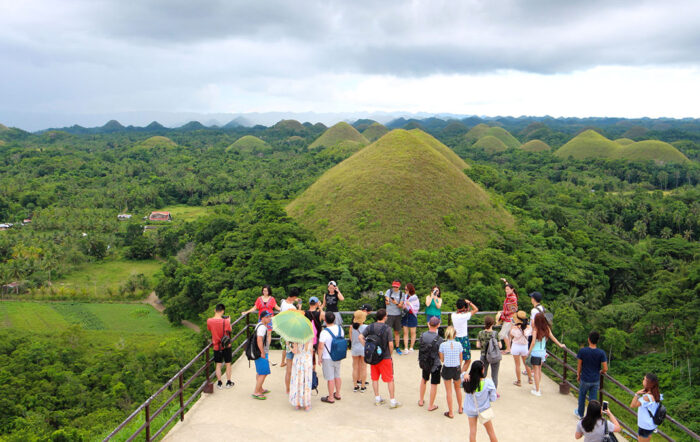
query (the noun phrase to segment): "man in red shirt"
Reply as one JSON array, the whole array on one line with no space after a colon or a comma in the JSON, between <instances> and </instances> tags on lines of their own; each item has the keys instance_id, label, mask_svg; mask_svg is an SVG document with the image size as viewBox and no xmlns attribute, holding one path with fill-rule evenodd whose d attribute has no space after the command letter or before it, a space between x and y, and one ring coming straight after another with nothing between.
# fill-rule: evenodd
<instances>
[{"instance_id":1,"label":"man in red shirt","mask_svg":"<svg viewBox=\"0 0 700 442\"><path fill-rule=\"evenodd\" d=\"M518 310L518 301L517 294L512 284L510 284L504 279L501 280L505 283L505 289L506 297L503 304L503 309L500 313L500 320L503 324L499 333L499 339L504 340L506 347L502 354L509 354L511 343L510 331L512 327L512 320L513 316Z\"/></svg>"},{"instance_id":2,"label":"man in red shirt","mask_svg":"<svg viewBox=\"0 0 700 442\"><path fill-rule=\"evenodd\" d=\"M232 351L230 342L225 346L221 346L221 338L225 335L230 338L232 329L231 328L230 317L224 316L225 308L223 304L216 304L214 317L207 319L207 328L211 333L214 352L214 360L216 364L217 388L223 389L222 380L221 367L222 363L226 363L226 378L227 376L226 388L231 388L234 384L231 380L231 373Z\"/></svg>"}]
</instances>

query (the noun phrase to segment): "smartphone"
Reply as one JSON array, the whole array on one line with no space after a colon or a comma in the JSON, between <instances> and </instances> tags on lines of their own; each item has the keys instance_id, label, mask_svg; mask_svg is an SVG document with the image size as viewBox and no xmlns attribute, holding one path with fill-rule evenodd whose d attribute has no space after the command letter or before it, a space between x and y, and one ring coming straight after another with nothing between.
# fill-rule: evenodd
<instances>
[{"instance_id":1,"label":"smartphone","mask_svg":"<svg viewBox=\"0 0 700 442\"><path fill-rule=\"evenodd\" d=\"M608 401L603 401L602 404L602 409L603 411L607 411L608 409Z\"/></svg>"}]
</instances>

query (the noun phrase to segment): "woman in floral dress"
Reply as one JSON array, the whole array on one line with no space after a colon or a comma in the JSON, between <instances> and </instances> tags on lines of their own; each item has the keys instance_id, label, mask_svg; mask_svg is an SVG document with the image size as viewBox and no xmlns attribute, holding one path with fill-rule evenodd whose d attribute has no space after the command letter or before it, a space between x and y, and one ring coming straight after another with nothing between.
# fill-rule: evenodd
<instances>
[{"instance_id":1,"label":"woman in floral dress","mask_svg":"<svg viewBox=\"0 0 700 442\"><path fill-rule=\"evenodd\" d=\"M313 344L311 340L305 343L291 343L293 353L294 353L290 385L289 399L290 403L298 409L304 408L306 410L310 410L311 399L313 360L312 356L313 352Z\"/></svg>"}]
</instances>

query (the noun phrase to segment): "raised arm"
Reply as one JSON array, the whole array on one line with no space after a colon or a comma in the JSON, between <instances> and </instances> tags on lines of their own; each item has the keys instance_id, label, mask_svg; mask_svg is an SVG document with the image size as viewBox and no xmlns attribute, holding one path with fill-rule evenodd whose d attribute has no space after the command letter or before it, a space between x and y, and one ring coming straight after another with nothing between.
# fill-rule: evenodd
<instances>
[{"instance_id":1,"label":"raised arm","mask_svg":"<svg viewBox=\"0 0 700 442\"><path fill-rule=\"evenodd\" d=\"M339 301L344 301L344 297L340 291L337 287L336 285L336 292L338 296Z\"/></svg>"},{"instance_id":2,"label":"raised arm","mask_svg":"<svg viewBox=\"0 0 700 442\"><path fill-rule=\"evenodd\" d=\"M621 430L621 426L620 424L609 408L603 412L607 414L614 426L613 432L620 432Z\"/></svg>"},{"instance_id":3,"label":"raised arm","mask_svg":"<svg viewBox=\"0 0 700 442\"><path fill-rule=\"evenodd\" d=\"M471 309L470 312L472 316L478 312L479 311L478 307L471 302L472 301L467 301L467 302Z\"/></svg>"}]
</instances>

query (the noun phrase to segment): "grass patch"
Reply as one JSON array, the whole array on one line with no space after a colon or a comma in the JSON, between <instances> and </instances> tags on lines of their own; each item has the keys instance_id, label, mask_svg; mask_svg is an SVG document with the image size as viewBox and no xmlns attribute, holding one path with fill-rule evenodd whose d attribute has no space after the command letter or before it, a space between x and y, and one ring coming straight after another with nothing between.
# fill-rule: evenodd
<instances>
[{"instance_id":1,"label":"grass patch","mask_svg":"<svg viewBox=\"0 0 700 442\"><path fill-rule=\"evenodd\" d=\"M63 288L73 290L77 292L85 292L92 298L99 300L109 299L119 292L119 287L132 276L142 274L150 280L163 264L156 260L133 261L121 260L108 260L85 265L53 283L53 289L59 291Z\"/></svg>"},{"instance_id":2,"label":"grass patch","mask_svg":"<svg viewBox=\"0 0 700 442\"><path fill-rule=\"evenodd\" d=\"M342 142L349 141L363 145L363 146L369 144L369 141L352 126L350 124L343 122L339 122L325 131L322 135L313 142L308 148L311 149L322 147L329 147L334 146Z\"/></svg>"},{"instance_id":3,"label":"grass patch","mask_svg":"<svg viewBox=\"0 0 700 442\"><path fill-rule=\"evenodd\" d=\"M226 148L226 152L236 151L240 152L253 153L262 153L271 151L272 147L267 143L258 137L247 135L240 138Z\"/></svg>"},{"instance_id":4,"label":"grass patch","mask_svg":"<svg viewBox=\"0 0 700 442\"><path fill-rule=\"evenodd\" d=\"M199 218L207 216L213 213L216 206L199 206L177 205L174 205L158 209L158 211L166 211L170 212L174 222L185 221L193 221Z\"/></svg>"},{"instance_id":5,"label":"grass patch","mask_svg":"<svg viewBox=\"0 0 700 442\"><path fill-rule=\"evenodd\" d=\"M373 142L377 140L389 132L389 129L380 123L374 122L361 133L369 142Z\"/></svg>"}]
</instances>

